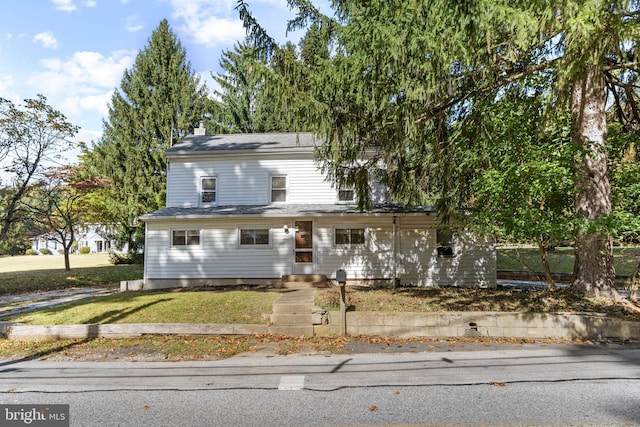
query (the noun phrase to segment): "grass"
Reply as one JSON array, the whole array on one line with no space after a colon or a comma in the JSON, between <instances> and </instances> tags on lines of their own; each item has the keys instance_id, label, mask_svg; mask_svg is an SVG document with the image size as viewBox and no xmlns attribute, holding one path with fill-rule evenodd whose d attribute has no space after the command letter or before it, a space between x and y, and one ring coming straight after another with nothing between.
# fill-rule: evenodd
<instances>
[{"instance_id":1,"label":"grass","mask_svg":"<svg viewBox=\"0 0 640 427\"><path fill-rule=\"evenodd\" d=\"M569 288L531 292L491 289L437 288L399 288L395 290L375 288L354 287L347 289L347 303L351 310L364 311L415 312L468 311L525 312L555 313L560 312L577 312L600 313L624 319L640 321L640 316L627 310L622 306L608 299L591 297L576 292ZM339 292L337 288L321 289L316 294L316 304L326 310L338 311L340 306Z\"/></svg>"},{"instance_id":2,"label":"grass","mask_svg":"<svg viewBox=\"0 0 640 427\"><path fill-rule=\"evenodd\" d=\"M75 254L70 256L71 272L64 271L64 258L59 255L20 256L0 258L0 294L54 290L77 287L116 286L123 280L130 280L141 279L143 275L143 265L110 265L108 254Z\"/></svg>"},{"instance_id":3,"label":"grass","mask_svg":"<svg viewBox=\"0 0 640 427\"><path fill-rule=\"evenodd\" d=\"M538 272L542 272L543 268L540 259L540 254L537 247L499 247L497 251L497 270L525 270ZM623 276L629 276L633 274L640 260L640 247L627 246L627 247L614 247L614 261L616 270L616 274ZM573 273L574 253L573 248L563 247L549 251L549 262L552 272L557 273Z\"/></svg>"},{"instance_id":4,"label":"grass","mask_svg":"<svg viewBox=\"0 0 640 427\"><path fill-rule=\"evenodd\" d=\"M280 296L278 292L242 290L229 291L212 288L204 291L192 290L152 291L129 292L90 298L18 315L3 317L2 320L33 325L76 324L143 323L182 323L267 324L273 303Z\"/></svg>"}]
</instances>

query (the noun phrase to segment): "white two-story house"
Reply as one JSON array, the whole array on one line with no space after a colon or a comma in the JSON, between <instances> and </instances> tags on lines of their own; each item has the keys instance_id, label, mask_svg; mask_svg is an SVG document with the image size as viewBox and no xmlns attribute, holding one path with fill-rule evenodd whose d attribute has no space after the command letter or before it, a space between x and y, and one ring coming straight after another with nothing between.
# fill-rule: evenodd
<instances>
[{"instance_id":1,"label":"white two-story house","mask_svg":"<svg viewBox=\"0 0 640 427\"><path fill-rule=\"evenodd\" d=\"M377 186L371 210L363 212L357 209L352 188L337 188L324 177L313 157L315 144L322 143L310 133L237 134L208 136L201 128L167 151L167 208L141 216L146 225L144 289L183 286L276 283L285 275L324 275L334 279L337 269L347 271L348 283L395 284L421 286L471 286L494 287L496 283L496 258L493 243L460 233L452 236L441 229L433 209L422 207L409 209L389 204L384 191Z\"/></svg>"}]
</instances>

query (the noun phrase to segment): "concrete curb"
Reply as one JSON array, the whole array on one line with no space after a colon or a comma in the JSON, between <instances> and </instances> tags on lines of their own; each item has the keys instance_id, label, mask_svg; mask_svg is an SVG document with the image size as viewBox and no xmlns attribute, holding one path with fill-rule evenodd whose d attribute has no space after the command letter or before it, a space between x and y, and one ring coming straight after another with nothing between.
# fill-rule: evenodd
<instances>
[{"instance_id":1,"label":"concrete curb","mask_svg":"<svg viewBox=\"0 0 640 427\"><path fill-rule=\"evenodd\" d=\"M607 338L624 339L640 339L640 322L623 320L595 314L575 313L557 313L463 312L418 313L414 312L347 312L347 334L352 335L373 335L403 337L432 337L436 338L453 337L500 337L533 338L559 337L581 339L603 339ZM335 335L340 333L340 313L336 311L327 313L327 323L322 325L315 325L315 335Z\"/></svg>"},{"instance_id":2,"label":"concrete curb","mask_svg":"<svg viewBox=\"0 0 640 427\"><path fill-rule=\"evenodd\" d=\"M42 326L0 323L0 335L4 336L10 340L21 341L52 341L64 339L122 338L140 337L146 335L245 335L268 334L270 329L267 325L247 324L116 324L86 324Z\"/></svg>"}]
</instances>

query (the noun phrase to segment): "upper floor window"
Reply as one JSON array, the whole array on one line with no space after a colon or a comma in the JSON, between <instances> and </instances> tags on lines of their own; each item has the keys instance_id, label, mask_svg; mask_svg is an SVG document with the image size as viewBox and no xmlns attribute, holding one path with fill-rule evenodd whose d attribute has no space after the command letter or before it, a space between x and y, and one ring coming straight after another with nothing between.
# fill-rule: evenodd
<instances>
[{"instance_id":1,"label":"upper floor window","mask_svg":"<svg viewBox=\"0 0 640 427\"><path fill-rule=\"evenodd\" d=\"M202 177L201 180L201 204L212 204L216 203L217 199L217 177Z\"/></svg>"},{"instance_id":2,"label":"upper floor window","mask_svg":"<svg viewBox=\"0 0 640 427\"><path fill-rule=\"evenodd\" d=\"M271 202L287 202L287 175L275 175L271 177Z\"/></svg>"},{"instance_id":3,"label":"upper floor window","mask_svg":"<svg viewBox=\"0 0 640 427\"><path fill-rule=\"evenodd\" d=\"M353 187L349 186L343 186L345 187L340 187L338 191L338 202L347 203L356 201L355 200L355 192Z\"/></svg>"},{"instance_id":4,"label":"upper floor window","mask_svg":"<svg viewBox=\"0 0 640 427\"><path fill-rule=\"evenodd\" d=\"M360 245L365 244L365 228L340 228L336 227L334 231L334 241L335 245Z\"/></svg>"},{"instance_id":5,"label":"upper floor window","mask_svg":"<svg viewBox=\"0 0 640 427\"><path fill-rule=\"evenodd\" d=\"M172 232L172 246L183 246L200 245L200 237L201 231L198 229L173 229Z\"/></svg>"}]
</instances>

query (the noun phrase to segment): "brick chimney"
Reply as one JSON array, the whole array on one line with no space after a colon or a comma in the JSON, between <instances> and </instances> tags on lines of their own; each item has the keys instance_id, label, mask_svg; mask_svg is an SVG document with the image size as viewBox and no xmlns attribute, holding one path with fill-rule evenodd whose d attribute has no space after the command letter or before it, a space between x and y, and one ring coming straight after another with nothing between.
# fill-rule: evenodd
<instances>
[{"instance_id":1,"label":"brick chimney","mask_svg":"<svg viewBox=\"0 0 640 427\"><path fill-rule=\"evenodd\" d=\"M201 121L198 128L194 128L194 135L197 136L202 136L207 135L207 132L205 127L203 121Z\"/></svg>"}]
</instances>

